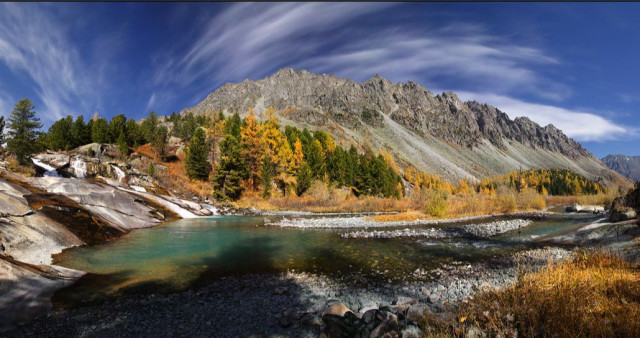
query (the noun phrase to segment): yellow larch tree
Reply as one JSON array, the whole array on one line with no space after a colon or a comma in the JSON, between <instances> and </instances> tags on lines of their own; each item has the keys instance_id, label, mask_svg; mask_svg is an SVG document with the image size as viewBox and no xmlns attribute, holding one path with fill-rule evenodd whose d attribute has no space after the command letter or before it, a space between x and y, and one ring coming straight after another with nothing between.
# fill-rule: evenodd
<instances>
[{"instance_id":1,"label":"yellow larch tree","mask_svg":"<svg viewBox=\"0 0 640 338\"><path fill-rule=\"evenodd\" d=\"M255 116L253 109L250 109L249 114L245 119L245 123L241 128L241 137L242 153L246 160L249 171L248 184L251 189L256 190L258 186L262 164L262 159L264 152L264 142L263 142L261 129Z\"/></svg>"},{"instance_id":2,"label":"yellow larch tree","mask_svg":"<svg viewBox=\"0 0 640 338\"><path fill-rule=\"evenodd\" d=\"M294 144L294 148L293 155L295 166L295 170L297 171L302 163L303 159L304 161L303 147L302 143L299 138L297 138Z\"/></svg>"},{"instance_id":3,"label":"yellow larch tree","mask_svg":"<svg viewBox=\"0 0 640 338\"><path fill-rule=\"evenodd\" d=\"M275 115L275 111L270 106L265 113L267 119L262 125L262 133L264 144L264 150L267 157L272 163L277 165L280 162L278 152L280 147L282 143L282 134L279 128L279 124L277 119Z\"/></svg>"}]
</instances>

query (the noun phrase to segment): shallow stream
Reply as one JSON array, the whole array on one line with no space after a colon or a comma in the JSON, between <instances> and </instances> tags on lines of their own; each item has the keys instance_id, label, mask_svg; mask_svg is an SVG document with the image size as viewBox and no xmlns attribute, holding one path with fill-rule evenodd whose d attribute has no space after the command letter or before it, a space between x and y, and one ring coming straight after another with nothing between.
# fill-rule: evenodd
<instances>
[{"instance_id":1,"label":"shallow stream","mask_svg":"<svg viewBox=\"0 0 640 338\"><path fill-rule=\"evenodd\" d=\"M289 270L313 272L341 276L364 276L368 279L394 283L410 278L416 269L428 270L439 267L442 263L455 261L470 262L547 245L544 238L573 231L595 219L593 215L559 214L535 220L532 225L487 239L457 238L435 240L417 237L385 239L343 239L339 235L351 229L302 229L265 226L265 217L223 216L179 220L153 228L134 231L114 241L105 244L68 249L55 257L57 265L84 271L89 273L73 286L56 292L54 303L60 306L124 295L172 292L200 286L216 278L244 273L279 272ZM461 226L457 223L411 227L417 229Z\"/></svg>"}]
</instances>

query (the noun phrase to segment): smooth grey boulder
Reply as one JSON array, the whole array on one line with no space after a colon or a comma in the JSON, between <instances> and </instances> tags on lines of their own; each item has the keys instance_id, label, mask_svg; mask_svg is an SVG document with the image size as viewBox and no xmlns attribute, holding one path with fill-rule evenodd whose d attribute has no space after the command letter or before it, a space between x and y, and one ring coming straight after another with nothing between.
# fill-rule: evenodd
<instances>
[{"instance_id":1,"label":"smooth grey boulder","mask_svg":"<svg viewBox=\"0 0 640 338\"><path fill-rule=\"evenodd\" d=\"M70 156L68 155L57 153L51 153L47 152L49 153L44 153L38 154L32 157L34 158L55 168L55 169L59 169L66 166L70 164Z\"/></svg>"},{"instance_id":2,"label":"smooth grey boulder","mask_svg":"<svg viewBox=\"0 0 640 338\"><path fill-rule=\"evenodd\" d=\"M126 230L149 227L156 225L162 221L156 217L156 209L146 203L138 197L129 193L108 185L84 180L70 179L61 179L46 177L30 178L30 183L48 192L66 196L95 214L100 216L110 223L115 227Z\"/></svg>"},{"instance_id":3,"label":"smooth grey boulder","mask_svg":"<svg viewBox=\"0 0 640 338\"><path fill-rule=\"evenodd\" d=\"M637 217L637 212L631 209L627 209L629 210L623 210L615 211L617 210L612 211L610 218L611 222L619 222L633 219Z\"/></svg>"},{"instance_id":4,"label":"smooth grey boulder","mask_svg":"<svg viewBox=\"0 0 640 338\"><path fill-rule=\"evenodd\" d=\"M605 212L605 208L601 206L591 205L580 205L576 203L566 207L566 211L569 212L590 213L603 213Z\"/></svg>"}]
</instances>

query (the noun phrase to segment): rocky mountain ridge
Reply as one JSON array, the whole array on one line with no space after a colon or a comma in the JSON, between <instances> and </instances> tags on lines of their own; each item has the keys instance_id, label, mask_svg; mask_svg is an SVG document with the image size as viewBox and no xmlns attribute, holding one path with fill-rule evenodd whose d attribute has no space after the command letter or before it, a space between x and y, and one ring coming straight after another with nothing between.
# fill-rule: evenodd
<instances>
[{"instance_id":1,"label":"rocky mountain ridge","mask_svg":"<svg viewBox=\"0 0 640 338\"><path fill-rule=\"evenodd\" d=\"M366 144L374 149L381 148L389 150L401 166L411 166L438 174L450 180L467 178L475 179L522 168L564 168L573 170L591 178L612 181L620 179L582 146L552 125L542 127L524 116L510 120L507 114L492 106L475 102L462 102L452 91L435 95L416 82L394 83L378 75L361 83L327 74L317 75L304 70L296 71L290 68L284 68L273 75L258 81L246 80L240 83L228 83L211 93L205 100L193 107L185 109L180 113L208 114L221 110L227 113L237 112L245 116L252 107L259 115L269 107L273 107L285 124L329 131L344 145L354 144L362 148Z\"/></svg>"},{"instance_id":2,"label":"rocky mountain ridge","mask_svg":"<svg viewBox=\"0 0 640 338\"><path fill-rule=\"evenodd\" d=\"M633 181L640 181L640 156L630 156L618 154L608 155L601 160L609 167L623 176L632 180Z\"/></svg>"}]
</instances>

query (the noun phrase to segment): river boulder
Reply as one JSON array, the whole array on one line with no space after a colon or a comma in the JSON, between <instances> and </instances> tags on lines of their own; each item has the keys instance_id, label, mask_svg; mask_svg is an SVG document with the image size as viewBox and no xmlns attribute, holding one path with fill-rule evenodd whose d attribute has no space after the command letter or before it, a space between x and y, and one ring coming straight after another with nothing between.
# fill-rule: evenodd
<instances>
[{"instance_id":1,"label":"river boulder","mask_svg":"<svg viewBox=\"0 0 640 338\"><path fill-rule=\"evenodd\" d=\"M604 213L606 209L602 206L590 205L579 205L578 203L574 203L571 205L566 207L566 211L568 212L589 213Z\"/></svg>"},{"instance_id":2,"label":"river boulder","mask_svg":"<svg viewBox=\"0 0 640 338\"><path fill-rule=\"evenodd\" d=\"M614 200L611 206L610 220L613 222L616 222L628 220L636 218L640 210L640 181L635 184L634 188L629 193L624 196L619 197Z\"/></svg>"},{"instance_id":3,"label":"river boulder","mask_svg":"<svg viewBox=\"0 0 640 338\"><path fill-rule=\"evenodd\" d=\"M637 217L637 214L635 210L628 208L629 209L621 210L612 210L611 214L610 219L613 222L619 222L633 219Z\"/></svg>"},{"instance_id":4,"label":"river boulder","mask_svg":"<svg viewBox=\"0 0 640 338\"><path fill-rule=\"evenodd\" d=\"M32 156L36 159L55 168L56 169L60 169L69 165L70 161L70 156L63 154L51 152L43 153Z\"/></svg>"}]
</instances>

